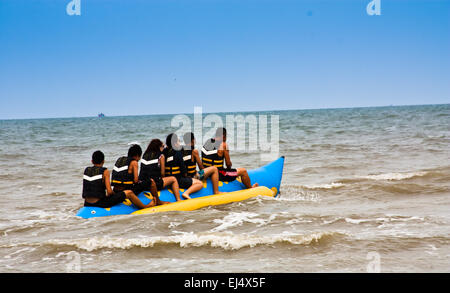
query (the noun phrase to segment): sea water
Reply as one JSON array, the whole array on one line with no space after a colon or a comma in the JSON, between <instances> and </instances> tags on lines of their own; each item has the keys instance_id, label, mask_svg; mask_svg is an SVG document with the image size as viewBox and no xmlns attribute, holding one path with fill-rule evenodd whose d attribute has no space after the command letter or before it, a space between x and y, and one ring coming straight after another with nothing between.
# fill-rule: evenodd
<instances>
[{"instance_id":1,"label":"sea water","mask_svg":"<svg viewBox=\"0 0 450 293\"><path fill-rule=\"evenodd\" d=\"M194 211L82 219L75 215L84 202L81 197L83 169L90 164L91 154L100 148L106 155L105 166L111 169L116 159L126 154L129 142L139 141L144 149L152 138L164 139L167 134L176 130L169 124L174 115L14 120L0 120L0 272L372 272L450 272L450 105L438 105L280 111L269 112L279 116L279 153L286 158L280 196L276 198L260 197L221 206L209 207ZM253 169L265 164L258 152L231 151L233 166ZM263 111L249 114L268 114Z\"/></svg>"}]
</instances>

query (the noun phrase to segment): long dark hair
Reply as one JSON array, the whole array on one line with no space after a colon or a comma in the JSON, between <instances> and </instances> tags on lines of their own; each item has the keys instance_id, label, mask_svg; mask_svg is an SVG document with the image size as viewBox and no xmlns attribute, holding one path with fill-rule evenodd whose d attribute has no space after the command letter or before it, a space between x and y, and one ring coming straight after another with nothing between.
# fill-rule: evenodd
<instances>
[{"instance_id":1,"label":"long dark hair","mask_svg":"<svg viewBox=\"0 0 450 293\"><path fill-rule=\"evenodd\" d=\"M173 133L172 133L168 135L166 139L166 145L168 149L180 150L181 148L182 147L178 147L177 149L174 149L173 144L174 143L178 142L178 138L177 134Z\"/></svg>"},{"instance_id":2,"label":"long dark hair","mask_svg":"<svg viewBox=\"0 0 450 293\"><path fill-rule=\"evenodd\" d=\"M188 132L183 135L183 138L185 145L190 147L192 143L192 142L195 138L194 133L190 132Z\"/></svg>"},{"instance_id":3,"label":"long dark hair","mask_svg":"<svg viewBox=\"0 0 450 293\"><path fill-rule=\"evenodd\" d=\"M145 152L146 153L152 152L156 152L156 153L160 152L160 149L162 145L163 147L163 142L161 140L157 139L152 139L149 144Z\"/></svg>"}]
</instances>

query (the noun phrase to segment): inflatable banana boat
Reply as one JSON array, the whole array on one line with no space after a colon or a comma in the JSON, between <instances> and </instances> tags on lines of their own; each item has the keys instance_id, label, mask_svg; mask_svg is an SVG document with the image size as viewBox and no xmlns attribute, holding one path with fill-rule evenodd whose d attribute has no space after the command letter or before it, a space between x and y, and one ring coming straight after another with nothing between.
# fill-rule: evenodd
<instances>
[{"instance_id":1,"label":"inflatable banana boat","mask_svg":"<svg viewBox=\"0 0 450 293\"><path fill-rule=\"evenodd\" d=\"M259 187L249 189L245 189L244 184L238 179L232 182L225 182L219 181L219 191L224 193L214 195L210 179L203 181L204 187L199 191L190 195L191 199L183 200L177 202L172 191L168 189L164 189L158 192L160 199L172 203L159 206L152 207L140 210L127 199L123 202L110 208L88 207L83 207L78 211L77 215L83 218L87 218L129 214L143 214L167 211L188 211L198 209L206 206L226 204L233 202L245 200L259 195L276 197L279 193L283 170L284 162L284 156L268 164L257 169L247 170L252 183L258 183ZM142 192L137 197L146 205L152 201L152 195L148 192ZM181 188L180 193L185 192Z\"/></svg>"}]
</instances>

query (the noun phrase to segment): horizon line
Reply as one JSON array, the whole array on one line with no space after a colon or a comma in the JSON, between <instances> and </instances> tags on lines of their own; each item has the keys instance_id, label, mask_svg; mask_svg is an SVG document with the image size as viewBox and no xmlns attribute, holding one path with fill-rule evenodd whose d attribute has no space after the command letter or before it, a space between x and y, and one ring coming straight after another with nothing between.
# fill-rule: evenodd
<instances>
[{"instance_id":1,"label":"horizon line","mask_svg":"<svg viewBox=\"0 0 450 293\"><path fill-rule=\"evenodd\" d=\"M436 104L412 104L394 105L394 104L379 106L366 106L344 107L316 108L289 109L277 109L267 110L245 111L229 111L207 112L202 112L202 114L212 114L235 113L240 113L263 112L267 112L274 111L278 112L287 111L317 110L349 109L370 108L396 107L417 106L429 106L450 105L450 103L440 103ZM21 118L0 118L0 121L23 120L63 119L89 118L95 118L98 116L72 116L70 117L67 116L63 117L43 117ZM191 115L195 113L189 113L181 112L179 113L164 113L156 114L158 113L148 114L140 114L118 115L107 115L103 112L99 112L105 115L104 117L138 117L142 116L175 115Z\"/></svg>"}]
</instances>

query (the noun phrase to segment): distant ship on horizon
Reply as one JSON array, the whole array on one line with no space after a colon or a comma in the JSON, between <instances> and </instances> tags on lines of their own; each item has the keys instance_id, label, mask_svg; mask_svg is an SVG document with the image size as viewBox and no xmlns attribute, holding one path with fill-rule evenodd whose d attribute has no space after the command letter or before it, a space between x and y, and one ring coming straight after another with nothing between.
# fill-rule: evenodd
<instances>
[{"instance_id":1,"label":"distant ship on horizon","mask_svg":"<svg viewBox=\"0 0 450 293\"><path fill-rule=\"evenodd\" d=\"M104 118L105 116L105 114L103 113L99 113L98 116L100 118Z\"/></svg>"}]
</instances>

